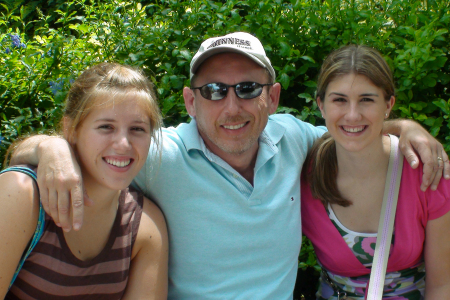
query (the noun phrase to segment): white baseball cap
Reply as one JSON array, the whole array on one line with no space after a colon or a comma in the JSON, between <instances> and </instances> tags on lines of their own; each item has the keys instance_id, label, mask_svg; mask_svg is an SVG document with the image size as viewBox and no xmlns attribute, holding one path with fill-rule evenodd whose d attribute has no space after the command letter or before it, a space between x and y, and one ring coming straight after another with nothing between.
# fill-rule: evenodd
<instances>
[{"instance_id":1,"label":"white baseball cap","mask_svg":"<svg viewBox=\"0 0 450 300\"><path fill-rule=\"evenodd\" d=\"M251 59L261 66L268 70L274 81L276 80L275 72L268 57L267 57L264 49L260 41L254 36L248 33L242 32L236 32L223 36L210 38L204 41L191 61L190 68L190 77L191 79L201 64L208 58L216 54L226 52L233 52L241 54Z\"/></svg>"}]
</instances>

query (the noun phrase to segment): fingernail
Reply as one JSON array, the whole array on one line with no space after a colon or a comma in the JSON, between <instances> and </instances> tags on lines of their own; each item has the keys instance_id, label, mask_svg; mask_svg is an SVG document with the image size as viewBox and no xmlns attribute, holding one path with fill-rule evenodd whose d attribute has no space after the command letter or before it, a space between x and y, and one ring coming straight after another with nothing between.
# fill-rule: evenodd
<instances>
[{"instance_id":1,"label":"fingernail","mask_svg":"<svg viewBox=\"0 0 450 300\"><path fill-rule=\"evenodd\" d=\"M63 231L66 232L70 232L70 228L63 228Z\"/></svg>"},{"instance_id":2,"label":"fingernail","mask_svg":"<svg viewBox=\"0 0 450 300\"><path fill-rule=\"evenodd\" d=\"M411 165L414 165L418 162L414 160L413 160L411 163Z\"/></svg>"},{"instance_id":3,"label":"fingernail","mask_svg":"<svg viewBox=\"0 0 450 300\"><path fill-rule=\"evenodd\" d=\"M61 224L58 222L54 223L59 227L61 227Z\"/></svg>"},{"instance_id":4,"label":"fingernail","mask_svg":"<svg viewBox=\"0 0 450 300\"><path fill-rule=\"evenodd\" d=\"M77 231L78 230L79 230L81 226L79 225L81 224L76 223L73 225L73 229Z\"/></svg>"},{"instance_id":5,"label":"fingernail","mask_svg":"<svg viewBox=\"0 0 450 300\"><path fill-rule=\"evenodd\" d=\"M436 185L432 185L431 187L431 191L432 189L433 191L437 189L437 186Z\"/></svg>"},{"instance_id":6,"label":"fingernail","mask_svg":"<svg viewBox=\"0 0 450 300\"><path fill-rule=\"evenodd\" d=\"M445 179L450 179L450 175L445 175L445 177L444 175Z\"/></svg>"}]
</instances>

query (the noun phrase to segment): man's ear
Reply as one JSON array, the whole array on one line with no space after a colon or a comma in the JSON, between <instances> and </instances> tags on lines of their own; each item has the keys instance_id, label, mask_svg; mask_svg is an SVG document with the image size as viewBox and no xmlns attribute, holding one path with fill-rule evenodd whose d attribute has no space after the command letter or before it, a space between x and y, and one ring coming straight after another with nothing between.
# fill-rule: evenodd
<instances>
[{"instance_id":1,"label":"man's ear","mask_svg":"<svg viewBox=\"0 0 450 300\"><path fill-rule=\"evenodd\" d=\"M184 87L183 92L183 96L185 104L186 109L188 113L191 117L195 117L196 115L194 103L195 98L194 95L194 90L193 90L188 87Z\"/></svg>"},{"instance_id":2,"label":"man's ear","mask_svg":"<svg viewBox=\"0 0 450 300\"><path fill-rule=\"evenodd\" d=\"M76 143L76 133L74 128L73 127L73 120L70 118L66 116L64 116L63 119L63 135L66 140L72 145Z\"/></svg>"},{"instance_id":3,"label":"man's ear","mask_svg":"<svg viewBox=\"0 0 450 300\"><path fill-rule=\"evenodd\" d=\"M279 103L280 95L281 91L281 87L280 83L276 83L270 87L269 92L269 114L271 114L275 113L278 107Z\"/></svg>"}]
</instances>

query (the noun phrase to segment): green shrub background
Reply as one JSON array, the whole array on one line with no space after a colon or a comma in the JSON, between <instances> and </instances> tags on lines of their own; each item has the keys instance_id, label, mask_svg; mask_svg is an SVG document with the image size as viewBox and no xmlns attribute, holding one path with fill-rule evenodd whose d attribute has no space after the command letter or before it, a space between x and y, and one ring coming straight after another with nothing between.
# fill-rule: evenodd
<instances>
[{"instance_id":1,"label":"green shrub background","mask_svg":"<svg viewBox=\"0 0 450 300\"><path fill-rule=\"evenodd\" d=\"M394 113L397 117L414 119L422 124L450 150L449 124L450 82L450 38L448 30L450 26L450 5L448 0L429 1L399 0L385 1L381 0L351 1L320 0L230 1L185 1L181 0L137 1L111 0L107 1L67 0L32 1L0 0L0 157L2 161L7 147L16 137L30 133L50 132L56 128L66 93L72 81L87 67L103 61L113 61L141 67L155 84L166 126L178 124L189 119L183 103L182 88L189 85L189 61L204 39L236 31L244 31L254 34L261 40L277 74L277 80L283 87L279 112L290 113L303 120L321 125L320 115L313 99L320 65L326 55L340 46L352 43L369 45L381 51L394 71L397 97ZM304 270L318 268L310 244L305 240L298 267Z\"/></svg>"}]
</instances>

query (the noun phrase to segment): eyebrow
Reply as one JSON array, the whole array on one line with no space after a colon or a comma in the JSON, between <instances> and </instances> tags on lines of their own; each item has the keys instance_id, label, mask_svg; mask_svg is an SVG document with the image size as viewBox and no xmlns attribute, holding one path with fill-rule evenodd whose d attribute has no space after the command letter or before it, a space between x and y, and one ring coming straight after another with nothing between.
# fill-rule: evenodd
<instances>
[{"instance_id":1,"label":"eyebrow","mask_svg":"<svg viewBox=\"0 0 450 300\"><path fill-rule=\"evenodd\" d=\"M109 122L114 123L112 122L117 122L117 120L108 118L100 118L102 119L98 119L93 122ZM142 124L148 124L150 123L145 121L139 120L134 120L133 123Z\"/></svg>"},{"instance_id":2,"label":"eyebrow","mask_svg":"<svg viewBox=\"0 0 450 300\"><path fill-rule=\"evenodd\" d=\"M330 96L334 94L334 95L346 97L349 97L345 94L334 92L332 92L327 95ZM359 97L364 96L380 96L376 93L363 93L365 94L360 94Z\"/></svg>"}]
</instances>

